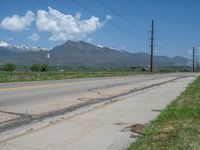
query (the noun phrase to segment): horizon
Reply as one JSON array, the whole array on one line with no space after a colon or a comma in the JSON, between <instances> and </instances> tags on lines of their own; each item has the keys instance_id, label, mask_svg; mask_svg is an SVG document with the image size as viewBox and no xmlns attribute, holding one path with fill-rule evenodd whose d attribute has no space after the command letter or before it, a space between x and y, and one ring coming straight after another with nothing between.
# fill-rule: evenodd
<instances>
[{"instance_id":1,"label":"horizon","mask_svg":"<svg viewBox=\"0 0 200 150\"><path fill-rule=\"evenodd\" d=\"M175 2L171 0L164 2L157 0L152 1L151 3L146 0L138 1L133 1L129 0L125 1L119 0L113 0L109 1L101 0L96 1L88 0L83 2L78 0L69 1L69 0L58 1L50 0L51 1L43 0L18 1L16 0L2 0L0 19L0 39L13 45L26 45L32 47L38 46L40 47L51 48L64 43L68 40L72 40L74 41L81 40L96 45L101 45L107 47L112 47L124 50L131 53L150 53L150 47L148 46L150 43L149 36L150 25L152 18L155 22L155 41L156 47L154 53L158 56L165 56L170 57L181 56L191 59L190 49L195 45L198 55L200 43L198 36L200 31L196 29L200 26L200 21L198 18L198 7L200 3L198 0L188 1L179 0Z\"/></svg>"}]
</instances>

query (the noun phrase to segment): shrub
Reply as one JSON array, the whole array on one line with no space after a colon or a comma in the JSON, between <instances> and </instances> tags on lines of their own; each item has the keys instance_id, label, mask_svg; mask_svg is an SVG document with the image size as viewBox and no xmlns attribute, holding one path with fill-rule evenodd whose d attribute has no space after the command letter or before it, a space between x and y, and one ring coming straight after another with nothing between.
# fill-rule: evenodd
<instances>
[{"instance_id":1,"label":"shrub","mask_svg":"<svg viewBox=\"0 0 200 150\"><path fill-rule=\"evenodd\" d=\"M30 71L40 71L40 64L33 64L30 69L32 70Z\"/></svg>"},{"instance_id":2,"label":"shrub","mask_svg":"<svg viewBox=\"0 0 200 150\"><path fill-rule=\"evenodd\" d=\"M38 71L45 72L49 70L49 65L47 64L33 64L30 69L33 71Z\"/></svg>"},{"instance_id":3,"label":"shrub","mask_svg":"<svg viewBox=\"0 0 200 150\"><path fill-rule=\"evenodd\" d=\"M16 65L12 63L6 63L8 64L4 64L3 69L5 71L7 71L12 72L16 70Z\"/></svg>"}]
</instances>

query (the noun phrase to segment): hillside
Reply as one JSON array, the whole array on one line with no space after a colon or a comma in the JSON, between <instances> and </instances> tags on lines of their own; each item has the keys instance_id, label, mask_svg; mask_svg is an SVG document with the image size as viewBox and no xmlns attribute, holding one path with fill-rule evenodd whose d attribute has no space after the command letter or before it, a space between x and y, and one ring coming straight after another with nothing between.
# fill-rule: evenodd
<instances>
[{"instance_id":1,"label":"hillside","mask_svg":"<svg viewBox=\"0 0 200 150\"><path fill-rule=\"evenodd\" d=\"M84 66L107 67L119 67L142 66L148 66L149 62L149 54L145 53L130 53L123 50L119 50L112 48L94 45L83 41L68 41L63 44L58 46L57 46L50 50L43 48L38 47L30 48L26 46L13 46L9 44L0 44L0 63L2 64L7 62L11 62L15 63L19 65L30 65L36 63L48 63L52 65L80 66ZM173 58L169 58L165 56L155 56L154 60L156 65L160 67L163 66L186 66L189 60L183 57L178 56ZM46 58L48 53L50 54L50 59Z\"/></svg>"}]
</instances>

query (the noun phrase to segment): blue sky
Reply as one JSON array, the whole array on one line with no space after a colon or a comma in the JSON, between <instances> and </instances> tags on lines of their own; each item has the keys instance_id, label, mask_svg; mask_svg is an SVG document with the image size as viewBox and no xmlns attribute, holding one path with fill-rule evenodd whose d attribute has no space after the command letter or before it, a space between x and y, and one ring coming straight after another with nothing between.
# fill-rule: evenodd
<instances>
[{"instance_id":1,"label":"blue sky","mask_svg":"<svg viewBox=\"0 0 200 150\"><path fill-rule=\"evenodd\" d=\"M88 41L95 44L118 48L122 48L132 53L139 52L149 52L149 42L150 33L149 33L151 21L153 18L155 22L155 42L156 46L155 51L156 55L174 56L178 55L187 57L191 57L188 50L195 46L198 48L200 45L200 16L200 0L116 0L46 0L1 0L0 10L1 8L0 19L1 23L0 28L0 39L8 42L12 44L24 44L30 46L53 47L63 43L67 40L81 40Z\"/></svg>"}]
</instances>

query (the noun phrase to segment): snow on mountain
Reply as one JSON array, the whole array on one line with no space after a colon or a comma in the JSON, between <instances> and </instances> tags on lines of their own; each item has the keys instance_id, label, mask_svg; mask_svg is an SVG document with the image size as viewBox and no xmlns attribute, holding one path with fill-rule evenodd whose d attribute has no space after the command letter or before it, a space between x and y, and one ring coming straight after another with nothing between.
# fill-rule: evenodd
<instances>
[{"instance_id":1,"label":"snow on mountain","mask_svg":"<svg viewBox=\"0 0 200 150\"><path fill-rule=\"evenodd\" d=\"M120 48L108 47L109 48L113 50L115 50L121 52L127 52L125 50Z\"/></svg>"},{"instance_id":2,"label":"snow on mountain","mask_svg":"<svg viewBox=\"0 0 200 150\"><path fill-rule=\"evenodd\" d=\"M7 47L11 46L11 45L4 41L0 41L0 47Z\"/></svg>"},{"instance_id":3,"label":"snow on mountain","mask_svg":"<svg viewBox=\"0 0 200 150\"><path fill-rule=\"evenodd\" d=\"M24 45L12 45L4 41L0 41L0 48L3 47L1 48L5 48L15 51L38 51L42 50L43 51L47 51L51 49L49 48L35 47L30 47L23 44Z\"/></svg>"},{"instance_id":4,"label":"snow on mountain","mask_svg":"<svg viewBox=\"0 0 200 150\"><path fill-rule=\"evenodd\" d=\"M106 47L113 50L114 50L122 52L127 52L125 50L118 48L110 47ZM94 45L100 48L107 48L105 47L101 45Z\"/></svg>"},{"instance_id":5,"label":"snow on mountain","mask_svg":"<svg viewBox=\"0 0 200 150\"><path fill-rule=\"evenodd\" d=\"M36 47L31 47L29 48L33 51L40 51L40 50L44 51L48 51L52 48L48 48Z\"/></svg>"},{"instance_id":6,"label":"snow on mountain","mask_svg":"<svg viewBox=\"0 0 200 150\"><path fill-rule=\"evenodd\" d=\"M96 45L97 47L104 48L104 46L98 45Z\"/></svg>"}]
</instances>

